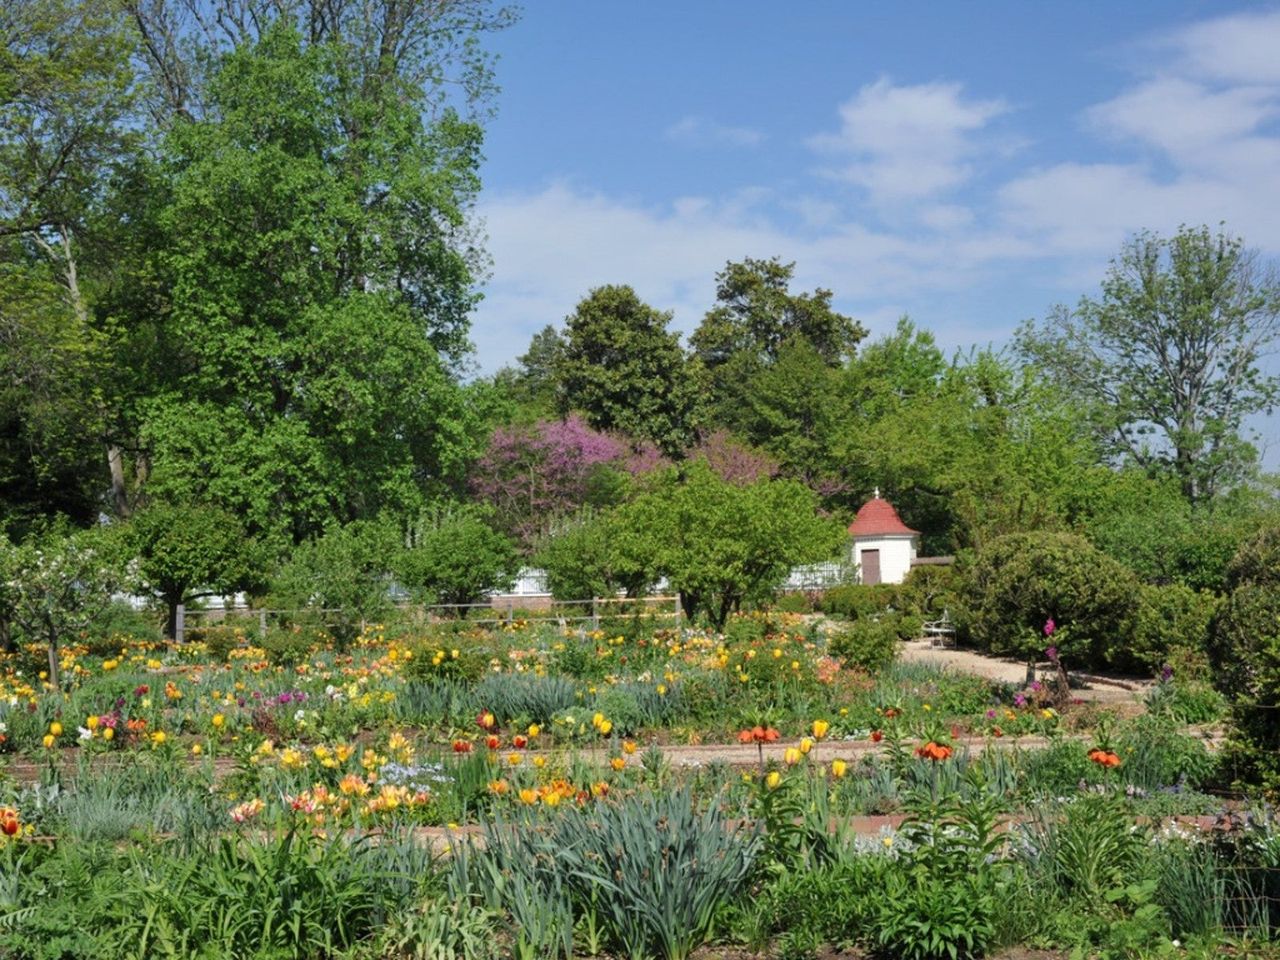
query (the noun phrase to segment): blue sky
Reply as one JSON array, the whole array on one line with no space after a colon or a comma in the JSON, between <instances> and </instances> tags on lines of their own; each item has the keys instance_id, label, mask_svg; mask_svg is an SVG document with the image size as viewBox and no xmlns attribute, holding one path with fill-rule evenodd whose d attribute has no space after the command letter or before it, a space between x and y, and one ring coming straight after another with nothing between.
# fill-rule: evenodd
<instances>
[{"instance_id":1,"label":"blue sky","mask_svg":"<svg viewBox=\"0 0 1280 960\"><path fill-rule=\"evenodd\" d=\"M776 3L718 0L634 3L529 0L519 24L489 42L500 55L498 115L488 130L481 203L492 269L472 330L481 371L490 372L523 352L531 335L547 323L559 323L593 285L629 282L646 301L674 312L674 326L687 334L713 300L715 272L732 258L777 256L796 261L797 286L830 288L839 307L881 335L905 312L949 348L1004 341L1019 322L1096 291L1109 259L1133 231L1221 221L1271 258L1280 254L1280 5L1188 2Z\"/></svg>"}]
</instances>

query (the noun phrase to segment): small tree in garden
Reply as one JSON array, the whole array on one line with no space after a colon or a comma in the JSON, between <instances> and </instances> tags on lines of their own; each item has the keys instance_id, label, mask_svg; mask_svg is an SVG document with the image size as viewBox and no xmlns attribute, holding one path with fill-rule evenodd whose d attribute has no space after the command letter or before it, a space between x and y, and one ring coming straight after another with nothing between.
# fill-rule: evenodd
<instances>
[{"instance_id":1,"label":"small tree in garden","mask_svg":"<svg viewBox=\"0 0 1280 960\"><path fill-rule=\"evenodd\" d=\"M557 600L571 600L609 596L622 589L630 596L639 596L657 579L651 547L644 537L633 536L621 525L622 513L603 514L584 509L577 517L564 522L556 532L543 541L534 557L535 563L546 571L550 591Z\"/></svg>"},{"instance_id":2,"label":"small tree in garden","mask_svg":"<svg viewBox=\"0 0 1280 960\"><path fill-rule=\"evenodd\" d=\"M1025 533L999 537L979 552L965 576L963 590L970 636L979 647L1001 655L1015 655L1034 662L1050 644L1057 646L1061 656L1094 665L1127 665L1131 658L1126 646L1135 616L1138 582L1132 573L1078 536L1056 533ZM1052 618L1058 631L1052 640L1045 639L1045 623Z\"/></svg>"},{"instance_id":3,"label":"small tree in garden","mask_svg":"<svg viewBox=\"0 0 1280 960\"><path fill-rule=\"evenodd\" d=\"M47 645L50 683L57 688L60 682L59 671L60 647L64 639L76 637L107 609L122 581L117 545L112 542L113 533L96 529L70 534L56 533L26 541L9 555L8 571L13 620L30 640Z\"/></svg>"},{"instance_id":4,"label":"small tree in garden","mask_svg":"<svg viewBox=\"0 0 1280 960\"><path fill-rule=\"evenodd\" d=\"M136 516L130 524L131 540L137 555L138 584L143 590L155 593L165 604L167 610L165 636L175 638L178 606L201 597L225 595L257 585L263 560L255 542L248 537L239 519L226 511L210 506L154 504Z\"/></svg>"},{"instance_id":5,"label":"small tree in garden","mask_svg":"<svg viewBox=\"0 0 1280 960\"><path fill-rule=\"evenodd\" d=\"M358 635L362 622L380 616L390 608L389 588L392 562L398 547L397 536L389 525L374 521L356 521L343 526L330 527L322 536L300 544L277 577L273 592L277 603L293 606L314 606L325 611L325 620L339 645L346 646Z\"/></svg>"},{"instance_id":6,"label":"small tree in garden","mask_svg":"<svg viewBox=\"0 0 1280 960\"><path fill-rule=\"evenodd\" d=\"M417 600L430 603L463 604L477 602L490 592L508 587L516 571L517 559L513 542L490 525L491 511L474 505L456 504L439 508L410 525L406 536L407 546L396 559L395 570L399 582L410 591Z\"/></svg>"},{"instance_id":7,"label":"small tree in garden","mask_svg":"<svg viewBox=\"0 0 1280 960\"><path fill-rule=\"evenodd\" d=\"M844 540L841 525L818 516L816 495L795 481L760 480L742 487L723 480L704 463L693 462L682 481L671 471L653 489L618 511L616 535L633 555L652 555L656 573L666 576L691 616L702 610L718 628L746 601L765 598L794 565L830 558Z\"/></svg>"}]
</instances>

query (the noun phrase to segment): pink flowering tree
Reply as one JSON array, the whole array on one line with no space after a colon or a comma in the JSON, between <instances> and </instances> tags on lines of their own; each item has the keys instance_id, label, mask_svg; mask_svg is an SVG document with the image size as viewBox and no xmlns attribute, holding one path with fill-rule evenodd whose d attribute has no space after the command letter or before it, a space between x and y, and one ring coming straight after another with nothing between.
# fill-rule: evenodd
<instances>
[{"instance_id":1,"label":"pink flowering tree","mask_svg":"<svg viewBox=\"0 0 1280 960\"><path fill-rule=\"evenodd\" d=\"M495 430L485 451L473 468L470 481L473 493L495 509L494 523L513 537L525 553L529 552L552 518L573 512L585 505L606 506L618 500L625 484L620 472L628 447L622 441L592 428L576 413L563 421L541 420L532 424L500 427Z\"/></svg>"}]
</instances>

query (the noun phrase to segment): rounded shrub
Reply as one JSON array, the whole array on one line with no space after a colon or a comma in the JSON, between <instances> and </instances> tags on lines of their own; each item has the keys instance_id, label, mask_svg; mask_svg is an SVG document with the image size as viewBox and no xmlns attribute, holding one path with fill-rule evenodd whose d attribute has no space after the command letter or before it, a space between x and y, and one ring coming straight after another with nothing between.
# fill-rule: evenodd
<instances>
[{"instance_id":1,"label":"rounded shrub","mask_svg":"<svg viewBox=\"0 0 1280 960\"><path fill-rule=\"evenodd\" d=\"M899 638L897 618L885 617L880 620L860 619L839 627L829 635L828 648L830 654L840 659L847 665L860 667L870 672L875 672L891 664L897 657Z\"/></svg>"},{"instance_id":2,"label":"rounded shrub","mask_svg":"<svg viewBox=\"0 0 1280 960\"><path fill-rule=\"evenodd\" d=\"M1052 641L1073 665L1133 667L1135 659L1130 649L1139 583L1130 571L1077 535L1036 531L998 537L976 555L964 577L962 598L966 609L969 637L978 647L995 654L1034 658ZM1042 630L1051 618L1060 631L1048 642Z\"/></svg>"},{"instance_id":3,"label":"rounded shrub","mask_svg":"<svg viewBox=\"0 0 1280 960\"><path fill-rule=\"evenodd\" d=\"M1133 638L1130 653L1136 663L1153 672L1172 662L1204 658L1208 643L1210 625L1221 601L1219 597L1207 591L1198 591L1179 584L1160 585L1142 584L1138 592Z\"/></svg>"},{"instance_id":4,"label":"rounded shrub","mask_svg":"<svg viewBox=\"0 0 1280 960\"><path fill-rule=\"evenodd\" d=\"M1280 703L1280 527L1271 527L1242 545L1228 567L1229 595L1214 618L1210 632L1209 654L1216 685L1230 699L1236 735L1234 769L1243 779L1259 781L1270 789L1280 789L1280 718L1274 704Z\"/></svg>"}]
</instances>

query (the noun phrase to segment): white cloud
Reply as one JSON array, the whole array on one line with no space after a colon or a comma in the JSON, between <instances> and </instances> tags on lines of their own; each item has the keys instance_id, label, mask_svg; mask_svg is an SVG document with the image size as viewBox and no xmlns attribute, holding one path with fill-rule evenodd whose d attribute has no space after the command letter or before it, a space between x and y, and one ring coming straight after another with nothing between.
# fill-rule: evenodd
<instances>
[{"instance_id":1,"label":"white cloud","mask_svg":"<svg viewBox=\"0 0 1280 960\"><path fill-rule=\"evenodd\" d=\"M753 128L724 125L698 116L688 115L665 129L663 135L667 140L689 146L700 147L729 147L740 148L757 146L765 140L763 132Z\"/></svg>"},{"instance_id":2,"label":"white cloud","mask_svg":"<svg viewBox=\"0 0 1280 960\"><path fill-rule=\"evenodd\" d=\"M647 302L675 312L675 328L690 333L714 298L714 275L731 258L779 256L797 262L796 288L831 288L838 307L884 333L904 309L937 331L945 344L1003 339L1023 317L1096 289L1108 261L1137 229L1171 232L1181 224L1226 222L1229 229L1272 255L1280 254L1280 137L1273 128L1280 111L1280 68L1258 55L1249 33L1280 29L1280 16L1230 16L1165 35L1128 85L1080 113L1080 151L1040 158L1041 165L1010 175L994 186L971 181L980 158L1012 142L1009 133L994 134L990 124L1008 110L1004 100L969 97L960 82L897 86L884 79L868 84L839 108L840 128L806 142L831 162L827 175L717 195L677 195L656 206L566 183L483 198L480 212L487 223L495 270L472 330L488 370L522 353L531 335L547 323L558 323L594 285L628 282ZM865 189L879 218L874 227L861 218L862 200L831 188L830 174ZM668 131L670 139L705 137L716 126L687 117ZM1011 286L1021 286L1022 302L1008 299Z\"/></svg>"},{"instance_id":3,"label":"white cloud","mask_svg":"<svg viewBox=\"0 0 1280 960\"><path fill-rule=\"evenodd\" d=\"M966 100L960 83L934 83L898 86L884 77L862 88L839 108L841 124L839 131L810 138L809 146L842 162L829 173L865 188L876 203L922 199L956 187L970 177L970 161L980 148L973 136L1008 108L1002 100Z\"/></svg>"},{"instance_id":4,"label":"white cloud","mask_svg":"<svg viewBox=\"0 0 1280 960\"><path fill-rule=\"evenodd\" d=\"M1240 13L1197 23L1166 36L1163 43L1180 54L1180 68L1195 75L1240 84L1280 84L1280 9L1270 11Z\"/></svg>"}]
</instances>

